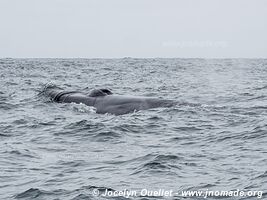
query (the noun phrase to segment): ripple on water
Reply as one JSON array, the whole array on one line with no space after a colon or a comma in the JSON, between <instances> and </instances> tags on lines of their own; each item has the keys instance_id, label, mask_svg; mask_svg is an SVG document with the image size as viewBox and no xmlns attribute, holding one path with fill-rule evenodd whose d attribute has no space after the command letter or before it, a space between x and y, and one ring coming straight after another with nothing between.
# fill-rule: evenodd
<instances>
[{"instance_id":1,"label":"ripple on water","mask_svg":"<svg viewBox=\"0 0 267 200\"><path fill-rule=\"evenodd\" d=\"M266 96L267 80L267 59L145 59L126 58L122 59L0 59L0 85L3 86L0 93L0 161L1 179L3 183L0 187L0 199L107 199L93 196L92 191L97 188L101 193L106 190L156 188L211 190L217 188L224 190L249 189L266 191L267 186L266 177L266 148L267 100ZM154 96L178 101L177 105L173 107L147 110L119 116L96 114L94 108L81 104L57 104L41 95L43 85L51 82L67 90L83 90L88 92L95 88L110 88L114 94ZM130 199L159 199L155 197L138 197ZM174 199L183 199L180 195ZM262 199L267 198L265 192Z\"/></svg>"}]
</instances>

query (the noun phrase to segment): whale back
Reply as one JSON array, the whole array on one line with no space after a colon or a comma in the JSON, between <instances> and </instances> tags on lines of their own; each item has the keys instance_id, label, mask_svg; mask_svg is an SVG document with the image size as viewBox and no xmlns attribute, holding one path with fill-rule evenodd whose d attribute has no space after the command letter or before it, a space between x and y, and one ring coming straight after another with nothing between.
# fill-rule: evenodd
<instances>
[{"instance_id":1,"label":"whale back","mask_svg":"<svg viewBox=\"0 0 267 200\"><path fill-rule=\"evenodd\" d=\"M109 95L114 94L108 89L95 89L91 91L89 95L91 97L96 97Z\"/></svg>"}]
</instances>

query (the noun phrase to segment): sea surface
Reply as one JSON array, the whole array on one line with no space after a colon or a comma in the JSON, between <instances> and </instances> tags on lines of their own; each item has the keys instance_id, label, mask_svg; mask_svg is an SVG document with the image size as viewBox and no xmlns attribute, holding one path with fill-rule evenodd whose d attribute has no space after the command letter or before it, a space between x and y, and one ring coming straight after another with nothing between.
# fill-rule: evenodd
<instances>
[{"instance_id":1,"label":"sea surface","mask_svg":"<svg viewBox=\"0 0 267 200\"><path fill-rule=\"evenodd\" d=\"M123 200L130 199L146 200L155 199L257 199L267 199L267 59L137 59L133 58L111 59L17 59L5 58L0 61L0 199L38 199L42 200L117 199ZM177 101L178 105L170 108L158 108L117 116L109 114L96 114L94 108L79 104L53 103L41 93L49 83L70 90L89 91L96 88L110 88L114 94L158 97ZM215 196L203 197L183 197L181 191L207 191L261 191L252 196L236 196L220 198ZM175 193L171 197L152 195L142 195L141 190L158 191L161 189ZM137 195L117 197L103 196L106 190L111 193L117 191L137 191Z\"/></svg>"}]
</instances>

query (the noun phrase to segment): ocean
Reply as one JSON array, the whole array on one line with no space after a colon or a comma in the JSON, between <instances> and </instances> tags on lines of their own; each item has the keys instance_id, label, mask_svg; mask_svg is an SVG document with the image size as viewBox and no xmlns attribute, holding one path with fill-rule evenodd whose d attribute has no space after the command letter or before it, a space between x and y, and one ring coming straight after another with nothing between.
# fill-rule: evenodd
<instances>
[{"instance_id":1,"label":"ocean","mask_svg":"<svg viewBox=\"0 0 267 200\"><path fill-rule=\"evenodd\" d=\"M159 199L267 199L267 59L187 59L171 58L140 59L134 58L104 59L21 59L4 58L0 60L0 199L38 199L47 200L66 199L70 200L89 199L140 199L144 200ZM165 108L155 108L118 116L107 114L97 114L94 108L81 104L54 103L41 93L47 84L53 84L67 90L77 90L90 91L97 88L109 88L114 94L156 97L178 101L176 106ZM182 191L242 191L245 195L219 197L218 195L185 197ZM127 197L126 192L132 192Z\"/></svg>"}]
</instances>

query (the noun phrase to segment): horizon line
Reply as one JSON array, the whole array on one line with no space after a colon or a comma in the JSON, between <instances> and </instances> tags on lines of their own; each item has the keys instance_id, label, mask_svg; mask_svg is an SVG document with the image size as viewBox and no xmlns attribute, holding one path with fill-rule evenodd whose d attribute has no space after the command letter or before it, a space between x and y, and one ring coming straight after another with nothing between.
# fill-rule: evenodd
<instances>
[{"instance_id":1,"label":"horizon line","mask_svg":"<svg viewBox=\"0 0 267 200\"><path fill-rule=\"evenodd\" d=\"M0 59L267 59L267 57L136 57L127 56L123 57L0 57Z\"/></svg>"}]
</instances>

